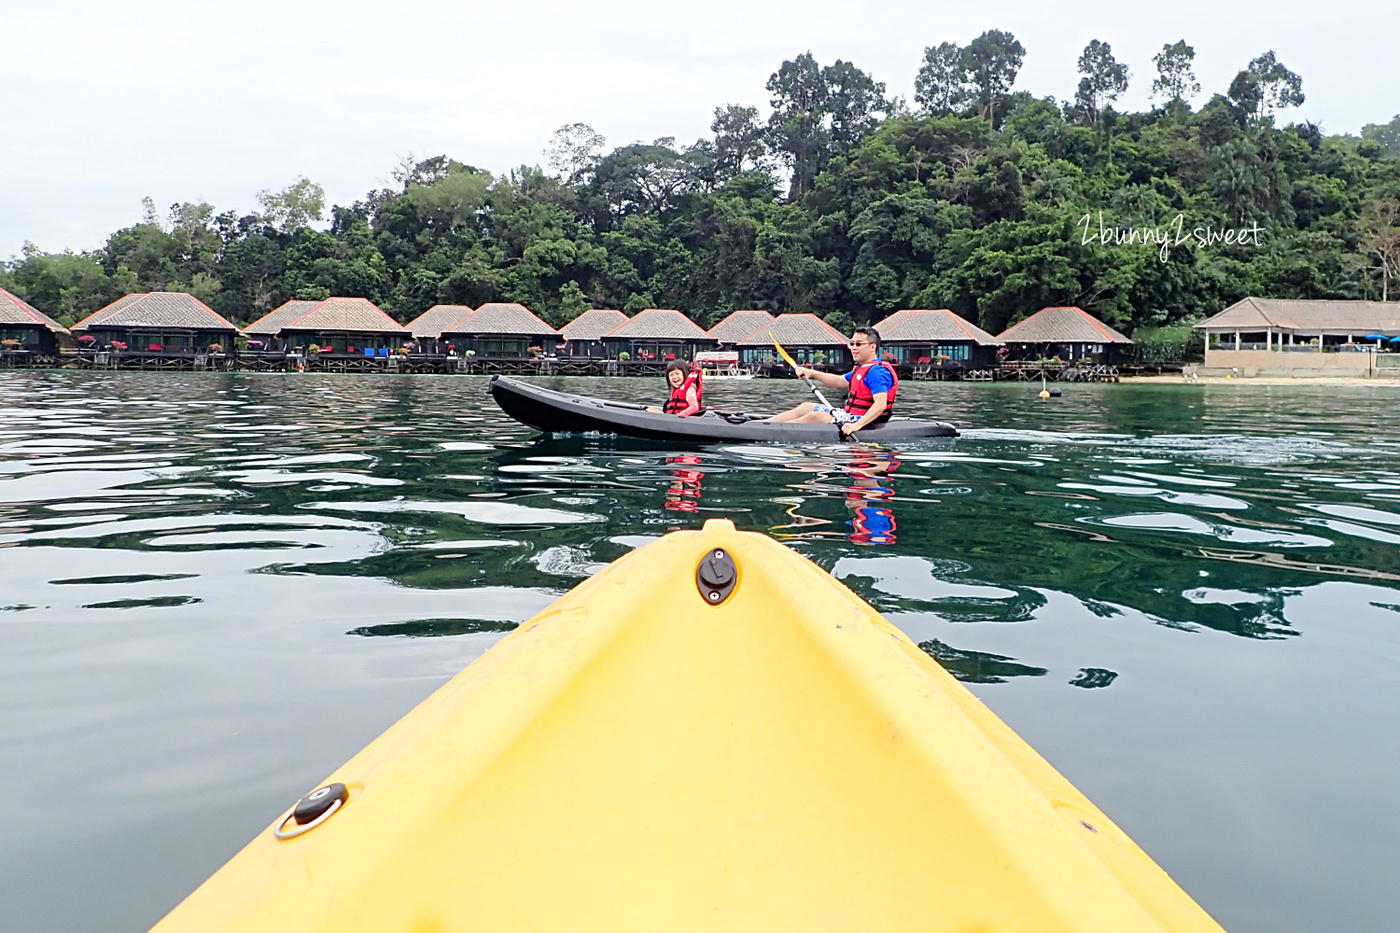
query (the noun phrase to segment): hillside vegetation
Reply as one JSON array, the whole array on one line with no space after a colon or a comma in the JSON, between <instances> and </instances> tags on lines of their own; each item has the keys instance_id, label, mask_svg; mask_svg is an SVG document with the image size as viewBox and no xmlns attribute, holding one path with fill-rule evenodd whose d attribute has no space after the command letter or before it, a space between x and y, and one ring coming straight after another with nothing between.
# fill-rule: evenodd
<instances>
[{"instance_id":1,"label":"hillside vegetation","mask_svg":"<svg viewBox=\"0 0 1400 933\"><path fill-rule=\"evenodd\" d=\"M1126 333L1199 319L1244 296L1377 299L1387 296L1400 261L1400 120L1366 127L1362 137L1329 136L1312 123L1280 125L1282 114L1303 101L1302 80L1266 52L1196 110L1188 101L1202 97L1186 42L1165 45L1156 59L1152 110L1122 114L1112 107L1132 78L1105 43L1094 41L1081 54L1079 93L1068 103L1013 89L1024 51L1011 34L992 30L963 48L947 42L927 50L912 102L887 97L885 85L847 61L823 66L806 53L782 64L767 83L769 109L730 104L716 109L711 136L685 146L669 138L611 148L582 123L560 128L549 145L545 167L520 167L501 176L447 156L404 160L389 186L328 210L320 187L305 178L281 192L262 192L259 211L242 217L204 203L177 203L163 217L148 199L143 221L112 233L103 249L47 255L32 247L0 267L0 284L67 322L131 291L187 290L236 323L246 323L288 299L362 295L405 322L436 303L521 302L558 326L589 307L679 307L705 327L735 308L818 312L841 326L875 320L898 308L950 308L994 333L1046 305L1077 304Z\"/></svg>"}]
</instances>

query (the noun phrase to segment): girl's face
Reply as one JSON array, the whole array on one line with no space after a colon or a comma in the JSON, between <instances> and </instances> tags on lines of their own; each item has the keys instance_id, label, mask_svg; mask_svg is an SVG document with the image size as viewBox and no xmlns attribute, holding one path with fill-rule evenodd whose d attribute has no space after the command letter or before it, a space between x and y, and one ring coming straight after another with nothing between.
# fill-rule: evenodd
<instances>
[{"instance_id":1,"label":"girl's face","mask_svg":"<svg viewBox=\"0 0 1400 933\"><path fill-rule=\"evenodd\" d=\"M678 387L684 382L684 375L680 370L677 369L667 372L667 380L672 387Z\"/></svg>"}]
</instances>

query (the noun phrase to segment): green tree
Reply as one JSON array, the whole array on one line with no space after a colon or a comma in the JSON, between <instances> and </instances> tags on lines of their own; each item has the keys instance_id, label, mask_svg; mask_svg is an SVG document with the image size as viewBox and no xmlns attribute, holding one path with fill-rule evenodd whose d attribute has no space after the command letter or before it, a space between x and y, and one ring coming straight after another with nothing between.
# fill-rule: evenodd
<instances>
[{"instance_id":1,"label":"green tree","mask_svg":"<svg viewBox=\"0 0 1400 933\"><path fill-rule=\"evenodd\" d=\"M940 116L960 112L976 99L976 90L970 79L965 51L955 43L945 42L935 47L926 47L921 65L915 78L915 100L929 113Z\"/></svg>"},{"instance_id":2,"label":"green tree","mask_svg":"<svg viewBox=\"0 0 1400 933\"><path fill-rule=\"evenodd\" d=\"M1173 44L1164 44L1161 51L1152 58L1157 70L1157 75L1152 84L1151 97L1171 103L1181 103L1201 92L1201 86L1195 76L1192 65L1196 51L1182 39Z\"/></svg>"},{"instance_id":3,"label":"green tree","mask_svg":"<svg viewBox=\"0 0 1400 933\"><path fill-rule=\"evenodd\" d=\"M1361 138L1374 140L1380 143L1393 154L1400 154L1400 114L1398 114L1387 124L1367 124L1362 127Z\"/></svg>"},{"instance_id":4,"label":"green tree","mask_svg":"<svg viewBox=\"0 0 1400 933\"><path fill-rule=\"evenodd\" d=\"M1228 96L1250 119L1261 124L1279 110L1299 106L1305 102L1301 77L1291 71L1278 61L1274 52L1271 50L1251 61L1246 69L1238 73L1230 85Z\"/></svg>"},{"instance_id":5,"label":"green tree","mask_svg":"<svg viewBox=\"0 0 1400 933\"><path fill-rule=\"evenodd\" d=\"M980 115L994 128L999 128L1007 98L1019 72L1025 53L1024 49L1011 33L998 30L988 30L970 42L964 51L964 64L974 86Z\"/></svg>"},{"instance_id":6,"label":"green tree","mask_svg":"<svg viewBox=\"0 0 1400 933\"><path fill-rule=\"evenodd\" d=\"M1128 88L1130 73L1126 65L1117 62L1112 53L1110 44L1093 39L1082 52L1078 62L1078 70L1082 77L1078 85L1075 100L1089 125L1097 125L1104 108L1118 98Z\"/></svg>"},{"instance_id":7,"label":"green tree","mask_svg":"<svg viewBox=\"0 0 1400 933\"><path fill-rule=\"evenodd\" d=\"M289 186L275 193L265 189L258 192L257 199L263 215L271 225L288 234L323 219L325 207L325 195L322 187L303 176Z\"/></svg>"},{"instance_id":8,"label":"green tree","mask_svg":"<svg viewBox=\"0 0 1400 933\"><path fill-rule=\"evenodd\" d=\"M587 180L588 174L601 156L606 142L605 137L583 122L563 125L554 132L545 150L548 165L557 176L567 181Z\"/></svg>"}]
</instances>

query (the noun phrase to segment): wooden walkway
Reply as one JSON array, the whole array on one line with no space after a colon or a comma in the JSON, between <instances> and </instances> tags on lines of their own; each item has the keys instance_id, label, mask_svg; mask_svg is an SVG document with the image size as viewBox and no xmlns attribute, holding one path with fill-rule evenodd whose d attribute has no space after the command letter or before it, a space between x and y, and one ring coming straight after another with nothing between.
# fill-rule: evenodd
<instances>
[{"instance_id":1,"label":"wooden walkway","mask_svg":"<svg viewBox=\"0 0 1400 933\"><path fill-rule=\"evenodd\" d=\"M664 372L665 360L614 360L579 357L542 358L530 357L471 357L419 354L368 357L354 354L321 353L312 355L268 351L221 354L169 351L62 351L58 356L11 350L0 352L0 369L41 369L62 368L163 371L370 373L550 376L595 376L658 377ZM1149 366L1121 365L1080 365L1051 362L1005 361L980 367L945 361L899 366L901 377L918 381L1118 382L1122 373L1181 371L1181 363ZM754 368L760 378L793 378L789 367L765 365Z\"/></svg>"}]
</instances>

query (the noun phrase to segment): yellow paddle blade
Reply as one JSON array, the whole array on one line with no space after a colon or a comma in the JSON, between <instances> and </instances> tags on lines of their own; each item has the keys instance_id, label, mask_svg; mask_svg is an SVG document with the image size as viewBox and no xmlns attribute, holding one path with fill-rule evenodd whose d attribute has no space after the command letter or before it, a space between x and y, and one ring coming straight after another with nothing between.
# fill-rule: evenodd
<instances>
[{"instance_id":1,"label":"yellow paddle blade","mask_svg":"<svg viewBox=\"0 0 1400 933\"><path fill-rule=\"evenodd\" d=\"M770 337L776 350L786 363L796 369L797 363L778 342L770 329Z\"/></svg>"}]
</instances>

